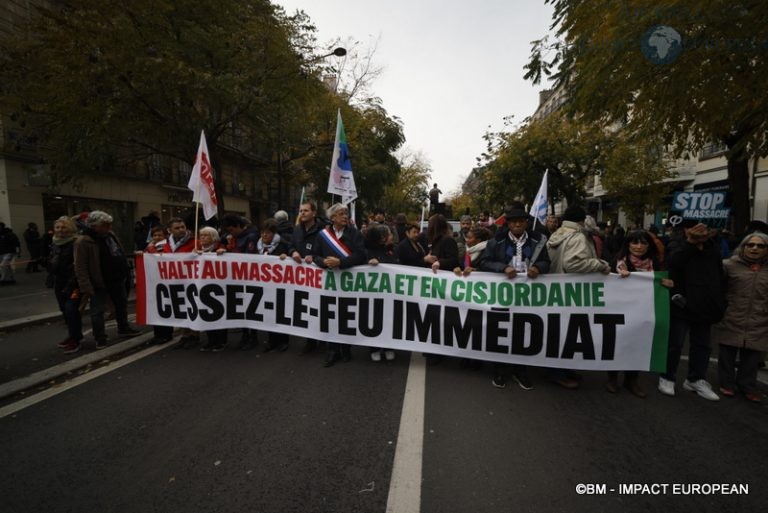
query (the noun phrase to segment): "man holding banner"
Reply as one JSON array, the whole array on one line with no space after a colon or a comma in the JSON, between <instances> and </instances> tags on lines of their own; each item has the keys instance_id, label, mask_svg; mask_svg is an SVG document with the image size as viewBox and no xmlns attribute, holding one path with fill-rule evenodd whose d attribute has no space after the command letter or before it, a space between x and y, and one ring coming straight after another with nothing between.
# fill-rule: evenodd
<instances>
[{"instance_id":1,"label":"man holding banner","mask_svg":"<svg viewBox=\"0 0 768 513\"><path fill-rule=\"evenodd\" d=\"M313 249L313 261L322 268L333 270L344 269L365 263L367 259L363 236L357 229L349 224L349 212L346 206L340 203L336 203L327 210L332 224L319 231L317 243ZM349 344L335 343L329 343L325 366L330 367L341 358L345 361L351 361L351 349Z\"/></svg>"},{"instance_id":2,"label":"man holding banner","mask_svg":"<svg viewBox=\"0 0 768 513\"><path fill-rule=\"evenodd\" d=\"M547 243L547 247L551 261L551 273L587 273L600 272L604 274L610 274L610 265L605 261L599 258L594 244L589 234L584 227L586 212L581 206L571 205L564 212L562 226L555 232ZM562 369L552 369L550 378L556 383L565 388L572 389L579 388L579 377L576 373Z\"/></svg>"},{"instance_id":3,"label":"man holding banner","mask_svg":"<svg viewBox=\"0 0 768 513\"><path fill-rule=\"evenodd\" d=\"M299 264L303 262L307 264L311 264L313 260L312 252L317 242L318 233L324 228L324 223L317 219L317 207L314 201L305 200L301 202L299 209L299 222L294 228L291 242L291 246L288 253L295 262ZM317 340L307 338L301 354L306 354L314 351L317 346Z\"/></svg>"},{"instance_id":4,"label":"man holding banner","mask_svg":"<svg viewBox=\"0 0 768 513\"><path fill-rule=\"evenodd\" d=\"M512 279L516 277L518 273L532 279L549 271L550 261L546 247L546 238L543 234L528 230L529 218L521 202L513 202L505 213L509 231L503 240L499 241L493 239L489 241L480 259L479 268L483 271L504 273L508 278ZM514 363L511 367L513 378L523 390L533 390L533 385L528 374L527 367ZM498 388L504 388L506 384L505 372L506 364L494 363L494 377L491 383Z\"/></svg>"}]
</instances>

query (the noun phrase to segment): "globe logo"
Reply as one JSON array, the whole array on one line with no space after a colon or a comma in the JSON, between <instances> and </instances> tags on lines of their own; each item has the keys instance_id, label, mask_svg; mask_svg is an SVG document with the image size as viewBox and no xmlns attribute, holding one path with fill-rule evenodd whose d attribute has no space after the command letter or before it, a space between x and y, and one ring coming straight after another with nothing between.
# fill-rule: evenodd
<instances>
[{"instance_id":1,"label":"globe logo","mask_svg":"<svg viewBox=\"0 0 768 513\"><path fill-rule=\"evenodd\" d=\"M645 56L651 63L660 65L669 64L675 61L681 52L682 48L682 42L680 34L672 27L661 25L656 25L648 29L642 36L641 45L642 51Z\"/></svg>"}]
</instances>

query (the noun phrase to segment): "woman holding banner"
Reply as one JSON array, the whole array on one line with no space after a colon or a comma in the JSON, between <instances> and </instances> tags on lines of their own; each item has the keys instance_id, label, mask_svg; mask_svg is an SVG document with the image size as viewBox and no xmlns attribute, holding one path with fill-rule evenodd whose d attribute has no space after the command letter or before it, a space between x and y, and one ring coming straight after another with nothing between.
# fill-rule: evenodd
<instances>
[{"instance_id":1,"label":"woman holding banner","mask_svg":"<svg viewBox=\"0 0 768 513\"><path fill-rule=\"evenodd\" d=\"M368 264L374 266L380 263L397 264L397 258L394 251L393 241L394 237L390 227L384 224L373 223L368 229L365 236L365 245L368 259ZM383 353L385 359L389 361L394 360L395 354L394 350L374 347L370 347L370 353L371 359L376 362L381 361Z\"/></svg>"},{"instance_id":2,"label":"woman holding banner","mask_svg":"<svg viewBox=\"0 0 768 513\"><path fill-rule=\"evenodd\" d=\"M657 257L657 248L650 234L644 230L636 230L631 232L626 236L613 264L613 270L618 273L621 278L627 278L634 272L652 272L661 270L661 266ZM646 394L639 382L639 371L624 371L624 387L639 398L645 398ZM618 371L608 371L608 381L605 388L611 393L616 393L618 389ZM670 289L674 283L668 279L662 279L661 284Z\"/></svg>"},{"instance_id":3,"label":"woman holding banner","mask_svg":"<svg viewBox=\"0 0 768 513\"><path fill-rule=\"evenodd\" d=\"M198 234L199 248L195 251L199 254L207 253L221 254L225 251L220 241L220 237L218 231L212 227L206 226L199 230ZM200 352L218 352L223 351L227 343L227 329L220 329L218 330L210 330L205 332L207 339L206 343L200 348Z\"/></svg>"},{"instance_id":4,"label":"woman holding banner","mask_svg":"<svg viewBox=\"0 0 768 513\"><path fill-rule=\"evenodd\" d=\"M751 402L761 402L763 398L757 387L757 374L762 355L768 348L768 235L757 232L745 237L732 257L723 262L727 290L726 294L727 306L724 318L717 324L713 326L713 340L719 343L718 370L721 394L727 397L734 397L738 389Z\"/></svg>"},{"instance_id":5,"label":"woman holding banner","mask_svg":"<svg viewBox=\"0 0 768 513\"><path fill-rule=\"evenodd\" d=\"M264 221L261 228L260 237L257 243L257 254L279 256L287 253L290 245L290 240L287 240L278 233L280 225L276 218L271 218ZM268 334L268 342L262 352L268 352L277 349L281 352L287 351L289 344L289 335L285 333L281 333L270 331Z\"/></svg>"}]
</instances>

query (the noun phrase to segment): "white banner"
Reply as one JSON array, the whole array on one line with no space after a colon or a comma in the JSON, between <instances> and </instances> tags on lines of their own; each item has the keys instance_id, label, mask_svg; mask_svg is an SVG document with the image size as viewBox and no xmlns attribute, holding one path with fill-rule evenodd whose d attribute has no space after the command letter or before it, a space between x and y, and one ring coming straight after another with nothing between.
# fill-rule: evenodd
<instances>
[{"instance_id":1,"label":"white banner","mask_svg":"<svg viewBox=\"0 0 768 513\"><path fill-rule=\"evenodd\" d=\"M538 366L596 370L663 370L666 363L669 302L668 291L660 286L661 273L634 273L624 280L616 275L586 274L543 275L533 281L524 276L509 280L505 275L477 272L466 278L449 273L396 265L360 266L345 270L332 271L271 256L226 253L219 256L211 254L145 254L137 260L137 311L139 322L204 330L245 327L343 343Z\"/></svg>"}]
</instances>

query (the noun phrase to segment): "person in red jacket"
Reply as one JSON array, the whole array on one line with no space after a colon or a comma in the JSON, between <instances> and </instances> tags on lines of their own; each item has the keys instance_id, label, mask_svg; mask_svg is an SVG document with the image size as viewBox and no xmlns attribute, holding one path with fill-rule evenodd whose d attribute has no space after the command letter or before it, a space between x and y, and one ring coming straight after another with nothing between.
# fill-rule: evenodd
<instances>
[{"instance_id":1,"label":"person in red jacket","mask_svg":"<svg viewBox=\"0 0 768 513\"><path fill-rule=\"evenodd\" d=\"M167 225L169 236L166 243L162 247L162 253L186 253L193 252L196 248L197 241L187 229L186 225L183 219L177 217L170 219ZM161 344L170 341L173 337L173 326L153 326L154 336L150 342L154 344ZM180 348L190 348L199 342L199 334L188 329L183 330L182 337L177 347Z\"/></svg>"}]
</instances>

